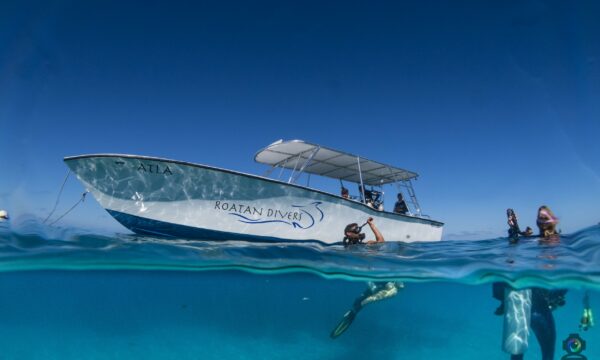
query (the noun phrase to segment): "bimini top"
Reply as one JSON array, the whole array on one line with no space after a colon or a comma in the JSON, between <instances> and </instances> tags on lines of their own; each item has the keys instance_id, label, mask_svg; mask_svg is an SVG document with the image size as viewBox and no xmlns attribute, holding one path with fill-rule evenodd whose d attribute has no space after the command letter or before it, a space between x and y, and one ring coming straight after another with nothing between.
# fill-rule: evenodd
<instances>
[{"instance_id":1,"label":"bimini top","mask_svg":"<svg viewBox=\"0 0 600 360\"><path fill-rule=\"evenodd\" d=\"M364 185L383 185L419 177L416 173L340 151L298 140L285 141L280 140L259 151L255 156L255 161L275 167L280 167L322 176L361 184L361 174Z\"/></svg>"}]
</instances>

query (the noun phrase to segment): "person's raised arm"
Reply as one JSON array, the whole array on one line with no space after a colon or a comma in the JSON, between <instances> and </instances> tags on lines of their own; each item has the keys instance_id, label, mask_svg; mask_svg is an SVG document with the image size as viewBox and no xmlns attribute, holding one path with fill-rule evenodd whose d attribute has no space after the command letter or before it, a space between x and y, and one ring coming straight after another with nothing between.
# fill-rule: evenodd
<instances>
[{"instance_id":1,"label":"person's raised arm","mask_svg":"<svg viewBox=\"0 0 600 360\"><path fill-rule=\"evenodd\" d=\"M375 241L368 241L367 244L377 243L381 243L384 242L384 238L380 231L377 228L374 223L374 220L371 216L367 221L368 224L375 235Z\"/></svg>"}]
</instances>

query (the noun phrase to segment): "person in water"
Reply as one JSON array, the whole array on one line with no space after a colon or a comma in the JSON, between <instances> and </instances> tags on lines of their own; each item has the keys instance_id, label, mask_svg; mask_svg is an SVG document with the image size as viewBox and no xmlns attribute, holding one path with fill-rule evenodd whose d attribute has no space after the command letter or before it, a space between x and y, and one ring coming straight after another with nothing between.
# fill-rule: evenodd
<instances>
[{"instance_id":1,"label":"person in water","mask_svg":"<svg viewBox=\"0 0 600 360\"><path fill-rule=\"evenodd\" d=\"M374 219L371 217L369 217L364 225L359 227L357 223L353 223L349 224L345 227L344 232L343 244L346 245L362 244L366 236L361 231L363 226L368 224L375 236L375 240L369 240L365 242L366 244L383 243L384 241L383 235L381 233L377 228L374 223Z\"/></svg>"},{"instance_id":2,"label":"person in water","mask_svg":"<svg viewBox=\"0 0 600 360\"><path fill-rule=\"evenodd\" d=\"M553 360L556 340L556 331L554 318L552 312L557 308L565 305L565 299L566 289L558 289L552 290L536 287L530 289L531 291L531 311L528 325L533 331L539 343L542 355L542 360ZM538 215L537 224L540 230L540 236L546 239L549 237L557 237L556 228L558 220L546 206L542 206L538 211ZM493 284L493 297L501 301L501 305L495 311L495 315L513 316L506 313L512 309L506 309L505 300L510 292L515 291L506 283L499 282ZM512 235L516 237L523 235L519 230L516 216L511 208L507 210L509 230L509 236ZM524 353L518 354L511 354L511 360L520 360L524 359Z\"/></svg>"},{"instance_id":3,"label":"person in water","mask_svg":"<svg viewBox=\"0 0 600 360\"><path fill-rule=\"evenodd\" d=\"M548 239L559 234L556 229L558 223L558 219L553 213L547 206L543 205L538 209L537 220L536 222L539 229L540 237Z\"/></svg>"},{"instance_id":4,"label":"person in water","mask_svg":"<svg viewBox=\"0 0 600 360\"><path fill-rule=\"evenodd\" d=\"M345 313L342 319L330 334L330 338L336 338L346 331L352 323L359 311L366 305L378 301L390 298L396 295L399 289L404 287L403 282L367 282L367 288L354 302L352 308ZM365 237L364 233L360 233L361 228L355 223L347 225L344 231L344 243L349 242L353 244L362 244ZM375 236L375 240L368 240L363 244L375 244L384 242L384 237L374 224L373 218L369 218L366 223L369 225Z\"/></svg>"}]
</instances>

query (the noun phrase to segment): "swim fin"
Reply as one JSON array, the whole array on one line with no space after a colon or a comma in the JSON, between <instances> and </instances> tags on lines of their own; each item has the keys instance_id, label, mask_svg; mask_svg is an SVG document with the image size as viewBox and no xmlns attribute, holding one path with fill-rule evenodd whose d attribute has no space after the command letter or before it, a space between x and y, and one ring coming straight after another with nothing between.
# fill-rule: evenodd
<instances>
[{"instance_id":1,"label":"swim fin","mask_svg":"<svg viewBox=\"0 0 600 360\"><path fill-rule=\"evenodd\" d=\"M340 322L334 329L330 334L331 339L335 339L346 331L352 323L356 316L357 312L353 309L348 311Z\"/></svg>"}]
</instances>

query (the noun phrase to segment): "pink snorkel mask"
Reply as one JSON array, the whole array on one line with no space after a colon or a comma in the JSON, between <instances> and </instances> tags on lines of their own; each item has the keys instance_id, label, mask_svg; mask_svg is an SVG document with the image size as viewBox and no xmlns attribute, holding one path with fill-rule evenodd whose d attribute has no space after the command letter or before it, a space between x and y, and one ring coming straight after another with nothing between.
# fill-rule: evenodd
<instances>
[{"instance_id":1,"label":"pink snorkel mask","mask_svg":"<svg viewBox=\"0 0 600 360\"><path fill-rule=\"evenodd\" d=\"M555 223L557 219L553 216L549 214L546 210L541 210L540 213L540 215L542 215L546 217L548 219L543 222L544 223Z\"/></svg>"}]
</instances>

